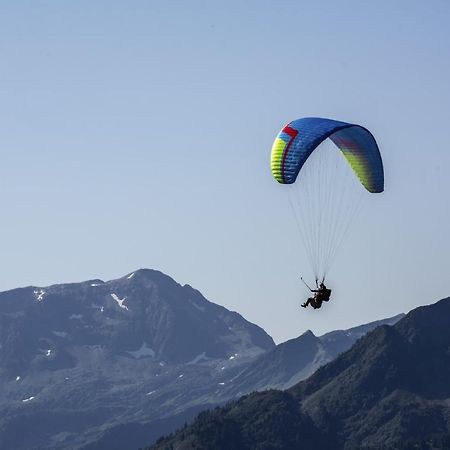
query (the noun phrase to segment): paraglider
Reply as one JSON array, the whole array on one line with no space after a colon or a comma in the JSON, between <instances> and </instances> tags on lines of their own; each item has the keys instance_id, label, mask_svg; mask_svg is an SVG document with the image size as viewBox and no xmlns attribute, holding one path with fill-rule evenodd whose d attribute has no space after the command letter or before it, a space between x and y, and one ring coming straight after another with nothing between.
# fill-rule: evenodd
<instances>
[{"instance_id":1,"label":"paraglider","mask_svg":"<svg viewBox=\"0 0 450 450\"><path fill-rule=\"evenodd\" d=\"M384 173L381 155L374 137L369 130L359 125L323 118L312 117L299 119L289 123L279 132L272 146L271 159L271 168L273 177L288 190L290 203L314 274L317 289L311 291L316 294L307 300L302 306L312 305L315 309L321 308L322 302L330 299L331 291L323 284L339 247L344 239L361 205L364 192L372 194L384 192Z\"/></svg>"},{"instance_id":2,"label":"paraglider","mask_svg":"<svg viewBox=\"0 0 450 450\"><path fill-rule=\"evenodd\" d=\"M329 302L331 294L331 289L329 289L325 286L324 282L321 282L318 288L314 290L310 289L311 292L315 293L313 297L308 298L306 302L300 305L304 308L310 305L315 309L320 309L323 302Z\"/></svg>"}]
</instances>

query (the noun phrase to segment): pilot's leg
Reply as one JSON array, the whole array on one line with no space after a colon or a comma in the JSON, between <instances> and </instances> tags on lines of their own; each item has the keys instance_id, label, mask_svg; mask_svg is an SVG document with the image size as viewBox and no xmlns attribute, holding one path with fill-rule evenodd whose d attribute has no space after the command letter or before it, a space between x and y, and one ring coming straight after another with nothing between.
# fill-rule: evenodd
<instances>
[{"instance_id":1,"label":"pilot's leg","mask_svg":"<svg viewBox=\"0 0 450 450\"><path fill-rule=\"evenodd\" d=\"M312 299L311 304L314 309L319 309L321 306L322 302L320 300L316 299Z\"/></svg>"}]
</instances>

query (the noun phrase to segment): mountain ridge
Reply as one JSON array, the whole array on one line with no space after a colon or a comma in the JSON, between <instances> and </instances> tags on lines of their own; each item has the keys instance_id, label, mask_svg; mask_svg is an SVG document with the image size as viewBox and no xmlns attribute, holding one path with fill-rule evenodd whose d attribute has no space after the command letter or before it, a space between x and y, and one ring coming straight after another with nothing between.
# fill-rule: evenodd
<instances>
[{"instance_id":1,"label":"mountain ridge","mask_svg":"<svg viewBox=\"0 0 450 450\"><path fill-rule=\"evenodd\" d=\"M109 281L93 279L77 283L54 284L46 287L32 286L0 292L0 448L22 450L36 448L55 450L60 448L109 450L126 446L131 432L135 434L135 442L142 446L157 438L160 432L168 432L190 420L200 411L229 401L256 389L262 390L281 385L288 388L326 362L321 351L325 348L327 359L353 343L360 334L347 330L337 331L322 342L311 332L277 346L262 328L245 320L242 316L208 300L195 288L177 283L172 277L151 269L141 269ZM363 325L362 334L374 325ZM22 430L24 421L34 425Z\"/></svg>"},{"instance_id":2,"label":"mountain ridge","mask_svg":"<svg viewBox=\"0 0 450 450\"><path fill-rule=\"evenodd\" d=\"M332 331L321 336L317 336L309 329L298 337L279 344L258 357L247 367L233 379L233 388L225 391L227 394L242 395L253 390L263 390L269 388L286 389L311 375L320 367L333 359L341 353L347 350L361 337L371 330L381 325L393 325L405 315L401 313L389 318L375 321L348 329Z\"/></svg>"},{"instance_id":3,"label":"mountain ridge","mask_svg":"<svg viewBox=\"0 0 450 450\"><path fill-rule=\"evenodd\" d=\"M162 450L174 446L180 450L191 448L204 449L208 448L244 450L254 448L312 449L317 450L333 448L337 450L376 449L450 449L450 443L450 326L450 297L433 304L415 309L392 326L382 325L367 333L348 350L316 371L312 376L283 392L272 390L250 394L224 407L201 413L191 425L175 434L159 441L152 449ZM280 428L281 423L289 424Z\"/></svg>"}]
</instances>

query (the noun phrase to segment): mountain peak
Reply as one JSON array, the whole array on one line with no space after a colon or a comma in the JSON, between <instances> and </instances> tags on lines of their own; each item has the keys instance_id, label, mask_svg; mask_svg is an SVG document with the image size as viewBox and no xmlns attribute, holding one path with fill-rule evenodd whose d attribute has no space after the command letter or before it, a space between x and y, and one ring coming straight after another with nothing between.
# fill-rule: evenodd
<instances>
[{"instance_id":1,"label":"mountain peak","mask_svg":"<svg viewBox=\"0 0 450 450\"><path fill-rule=\"evenodd\" d=\"M140 268L131 272L130 272L125 275L114 280L110 280L111 282L121 280L129 280L133 282L140 280L151 280L156 282L164 280L171 282L176 282L173 278L166 274L158 270L154 269Z\"/></svg>"},{"instance_id":2,"label":"mountain peak","mask_svg":"<svg viewBox=\"0 0 450 450\"><path fill-rule=\"evenodd\" d=\"M273 340L259 327L246 321L243 317L209 301L198 291L190 287L184 287L160 271L148 269L139 269L118 279L107 281L96 279L80 283L58 284L47 287L18 289L0 293L0 315L4 312L4 325L0 331L13 330L18 340L16 344L26 350L27 356L11 343L11 352L0 352L0 359L3 368L14 367L19 363L15 353L20 354L20 366L24 368L33 361L45 341L47 347L59 348L52 361L61 365L73 364L72 358L63 357L63 353L72 353L68 349L81 345L96 345L106 349L112 354L120 354L124 352L135 352L143 348L157 360L176 363L188 362L202 355L206 358L227 358L237 352L242 357L259 354L275 346ZM20 315L21 321L13 320Z\"/></svg>"},{"instance_id":3,"label":"mountain peak","mask_svg":"<svg viewBox=\"0 0 450 450\"><path fill-rule=\"evenodd\" d=\"M309 329L307 330L303 333L299 336L301 337L306 338L316 338L315 334L310 330Z\"/></svg>"}]
</instances>

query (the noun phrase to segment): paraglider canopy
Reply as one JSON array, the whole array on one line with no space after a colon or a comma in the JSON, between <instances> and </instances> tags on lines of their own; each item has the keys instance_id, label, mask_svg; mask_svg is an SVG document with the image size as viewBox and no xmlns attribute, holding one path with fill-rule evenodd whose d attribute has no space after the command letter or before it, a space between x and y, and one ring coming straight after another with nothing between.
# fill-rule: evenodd
<instances>
[{"instance_id":1,"label":"paraglider canopy","mask_svg":"<svg viewBox=\"0 0 450 450\"><path fill-rule=\"evenodd\" d=\"M287 124L278 134L273 144L271 154L271 168L274 178L285 187L303 242L307 254L316 280L324 280L339 247L346 235L362 204L363 197L368 193L381 193L384 189L384 175L383 164L379 149L374 137L369 130L359 125L325 118L312 117L298 119Z\"/></svg>"},{"instance_id":2,"label":"paraglider canopy","mask_svg":"<svg viewBox=\"0 0 450 450\"><path fill-rule=\"evenodd\" d=\"M325 139L330 138L341 151L365 188L372 193L378 193L384 191L384 174L381 156L376 142L372 134L365 128L358 125L324 118L303 118L291 122L282 129L275 140L272 148L271 167L274 178L282 184L291 184L295 182L300 171L306 161L312 153Z\"/></svg>"}]
</instances>

